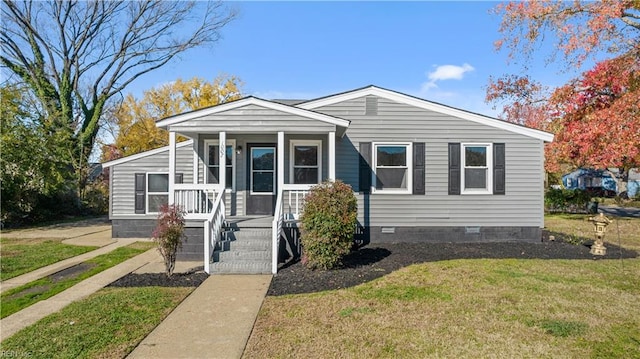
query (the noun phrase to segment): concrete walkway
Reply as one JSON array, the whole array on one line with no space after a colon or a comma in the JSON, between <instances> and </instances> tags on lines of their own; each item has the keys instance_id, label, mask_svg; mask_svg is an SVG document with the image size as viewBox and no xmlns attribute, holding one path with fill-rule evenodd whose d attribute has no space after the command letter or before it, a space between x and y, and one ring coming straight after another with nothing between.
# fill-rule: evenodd
<instances>
[{"instance_id":1,"label":"concrete walkway","mask_svg":"<svg viewBox=\"0 0 640 359\"><path fill-rule=\"evenodd\" d=\"M264 299L272 277L271 275L212 275L204 282L171 313L153 332L149 334L127 358L240 358L251 333L256 317Z\"/></svg>"},{"instance_id":2,"label":"concrete walkway","mask_svg":"<svg viewBox=\"0 0 640 359\"><path fill-rule=\"evenodd\" d=\"M50 265L45 267L40 268L28 273L0 282L0 293L5 291L39 279L68 268L103 254L108 253L120 247L126 246L140 240L141 239L120 239L117 241L113 241L109 244L97 249Z\"/></svg>"},{"instance_id":3,"label":"concrete walkway","mask_svg":"<svg viewBox=\"0 0 640 359\"><path fill-rule=\"evenodd\" d=\"M134 271L143 266L155 261L162 260L157 250L154 248L104 271L99 273L48 299L39 302L0 320L0 341L4 340L22 329L35 323L39 320L62 309L71 303L82 299L94 293L114 281L129 273Z\"/></svg>"}]
</instances>

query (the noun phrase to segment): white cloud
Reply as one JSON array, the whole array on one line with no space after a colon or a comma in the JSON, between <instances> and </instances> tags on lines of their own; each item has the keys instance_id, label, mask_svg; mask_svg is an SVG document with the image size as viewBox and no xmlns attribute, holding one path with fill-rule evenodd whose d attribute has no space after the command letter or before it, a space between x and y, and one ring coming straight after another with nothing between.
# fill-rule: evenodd
<instances>
[{"instance_id":1,"label":"white cloud","mask_svg":"<svg viewBox=\"0 0 640 359\"><path fill-rule=\"evenodd\" d=\"M429 81L422 84L422 92L426 92L430 89L438 87L436 83L437 81L450 80L461 80L467 72L474 71L474 67L467 63L465 63L461 66L453 65L445 65L437 66L434 71L430 72L426 74Z\"/></svg>"}]
</instances>

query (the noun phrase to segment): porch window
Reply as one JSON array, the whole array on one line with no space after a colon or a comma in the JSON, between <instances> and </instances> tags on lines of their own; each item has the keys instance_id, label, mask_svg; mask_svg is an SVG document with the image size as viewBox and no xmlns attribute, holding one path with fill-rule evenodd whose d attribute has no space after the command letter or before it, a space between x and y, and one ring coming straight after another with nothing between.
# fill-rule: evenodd
<instances>
[{"instance_id":1,"label":"porch window","mask_svg":"<svg viewBox=\"0 0 640 359\"><path fill-rule=\"evenodd\" d=\"M218 141L206 141L206 151L205 155L206 171L206 183L213 184L218 184L219 182L221 168L219 158L219 145ZM234 173L236 158L234 149L235 147L235 141L229 141L228 139L225 154L226 162L224 168L226 179L226 189L235 189L235 178Z\"/></svg>"},{"instance_id":2,"label":"porch window","mask_svg":"<svg viewBox=\"0 0 640 359\"><path fill-rule=\"evenodd\" d=\"M168 175L167 173L147 173L147 202L147 213L158 213L161 206L168 203L168 194L169 190Z\"/></svg>"},{"instance_id":3,"label":"porch window","mask_svg":"<svg viewBox=\"0 0 640 359\"><path fill-rule=\"evenodd\" d=\"M493 157L491 144L462 144L462 170L462 193L492 193L492 159Z\"/></svg>"},{"instance_id":4,"label":"porch window","mask_svg":"<svg viewBox=\"0 0 640 359\"><path fill-rule=\"evenodd\" d=\"M412 176L411 172L412 164L412 143L373 143L374 165L374 192L402 193L411 193L412 187Z\"/></svg>"},{"instance_id":5,"label":"porch window","mask_svg":"<svg viewBox=\"0 0 640 359\"><path fill-rule=\"evenodd\" d=\"M322 151L321 146L322 141L301 141L293 140L291 142L290 161L290 183L295 184L318 184L321 180L321 175L322 171L321 167L322 159L321 155Z\"/></svg>"}]
</instances>

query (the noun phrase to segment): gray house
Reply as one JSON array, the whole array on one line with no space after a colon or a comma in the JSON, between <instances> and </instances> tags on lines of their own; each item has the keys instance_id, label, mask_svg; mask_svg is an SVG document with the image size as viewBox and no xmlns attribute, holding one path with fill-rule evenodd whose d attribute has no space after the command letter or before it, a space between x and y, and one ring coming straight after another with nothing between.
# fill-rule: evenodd
<instances>
[{"instance_id":1,"label":"gray house","mask_svg":"<svg viewBox=\"0 0 640 359\"><path fill-rule=\"evenodd\" d=\"M394 241L477 241L540 240L543 225L543 179L544 143L554 140L552 134L476 114L374 86L370 86L305 102L272 101L251 97L162 119L156 124L170 132L170 146L105 163L104 168L110 168L110 214L114 237L150 237L160 204L170 202L180 205L187 213L188 237L182 256L203 259L206 272L276 272L282 249L295 253L296 222L309 187L327 179L339 179L352 186L358 200L358 240L365 242ZM191 140L176 144L178 134Z\"/></svg>"}]
</instances>

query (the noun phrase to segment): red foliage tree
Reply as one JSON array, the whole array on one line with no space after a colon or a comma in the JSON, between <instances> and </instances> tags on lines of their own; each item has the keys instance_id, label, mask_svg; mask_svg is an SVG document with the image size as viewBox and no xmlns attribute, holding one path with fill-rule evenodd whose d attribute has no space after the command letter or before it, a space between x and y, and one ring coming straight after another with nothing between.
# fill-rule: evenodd
<instances>
[{"instance_id":1,"label":"red foliage tree","mask_svg":"<svg viewBox=\"0 0 640 359\"><path fill-rule=\"evenodd\" d=\"M640 1L628 1L572 2L535 0L524 2L511 2L497 6L495 12L503 17L500 30L505 37L496 42L496 49L509 48L509 58L528 61L541 41L555 38L555 51L548 60L553 60L560 52L568 69L579 68L589 56L593 58L609 53L612 59L598 61L596 65L565 85L553 90L547 89L527 76L508 75L498 79L491 79L487 91L487 102L503 102L502 119L549 131L556 134L554 142L547 146L547 170L558 171L561 164L598 168L617 167L624 170L640 165L640 64Z\"/></svg>"}]
</instances>

